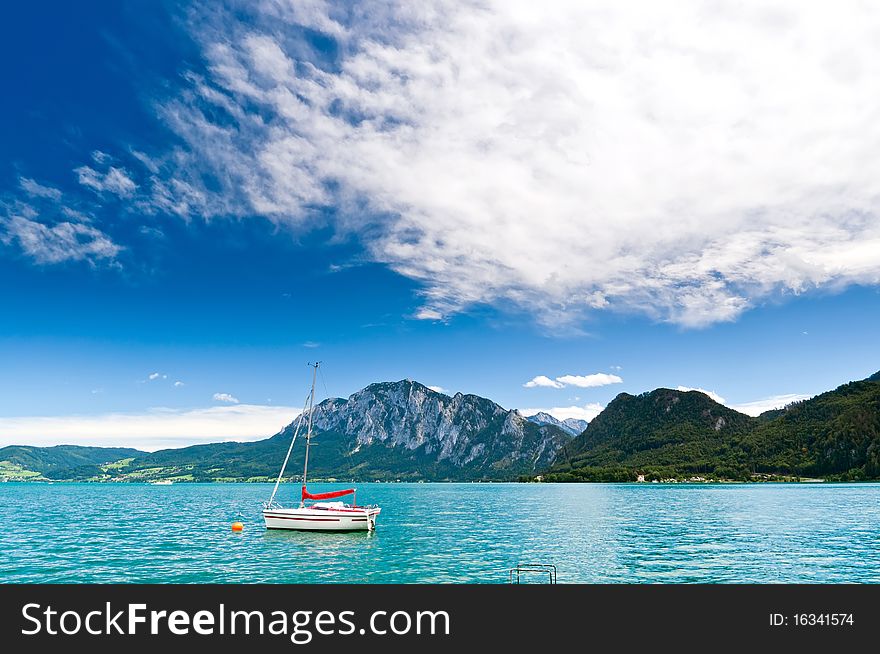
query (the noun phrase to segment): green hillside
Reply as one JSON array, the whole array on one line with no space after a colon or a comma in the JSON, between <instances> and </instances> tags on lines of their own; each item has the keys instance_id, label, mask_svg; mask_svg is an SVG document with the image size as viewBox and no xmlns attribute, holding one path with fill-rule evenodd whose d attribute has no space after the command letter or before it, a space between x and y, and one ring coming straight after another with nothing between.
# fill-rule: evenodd
<instances>
[{"instance_id":1,"label":"green hillside","mask_svg":"<svg viewBox=\"0 0 880 654\"><path fill-rule=\"evenodd\" d=\"M113 448L60 445L49 447L19 446L9 446L0 448L0 478L15 480L21 479L64 478L79 474L72 471L85 468L97 470L100 465L144 455L142 451L130 448Z\"/></svg>"},{"instance_id":2,"label":"green hillside","mask_svg":"<svg viewBox=\"0 0 880 654\"><path fill-rule=\"evenodd\" d=\"M807 400L751 418L716 403L702 393L661 389L638 396L621 394L592 422L582 434L561 451L545 478L556 481L635 480L638 475L645 475L647 479L696 475L711 478L742 479L790 477L817 477L854 480L880 478L880 377L880 372L862 381L853 382Z\"/></svg>"},{"instance_id":3,"label":"green hillside","mask_svg":"<svg viewBox=\"0 0 880 654\"><path fill-rule=\"evenodd\" d=\"M561 481L620 481L635 480L638 474L648 474L649 479L689 473L698 474L715 473L716 468L737 463L730 450L730 444L753 427L756 420L715 402L704 394L696 391L685 392L668 389L659 389L637 396L621 393L592 421L584 432L561 451L547 479Z\"/></svg>"},{"instance_id":4,"label":"green hillside","mask_svg":"<svg viewBox=\"0 0 880 654\"><path fill-rule=\"evenodd\" d=\"M880 372L863 381L852 382L808 400L791 405L775 419L761 423L737 443L743 458L758 472L776 472L785 471L804 476L849 479L880 478Z\"/></svg>"}]
</instances>

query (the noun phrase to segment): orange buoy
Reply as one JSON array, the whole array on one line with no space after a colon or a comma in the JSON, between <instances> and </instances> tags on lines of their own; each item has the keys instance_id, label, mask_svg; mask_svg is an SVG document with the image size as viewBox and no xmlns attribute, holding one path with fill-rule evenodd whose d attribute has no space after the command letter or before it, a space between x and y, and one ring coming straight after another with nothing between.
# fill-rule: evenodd
<instances>
[{"instance_id":1,"label":"orange buoy","mask_svg":"<svg viewBox=\"0 0 880 654\"><path fill-rule=\"evenodd\" d=\"M231 528L233 532L239 532L243 531L243 523L239 521L236 521L232 523Z\"/></svg>"}]
</instances>

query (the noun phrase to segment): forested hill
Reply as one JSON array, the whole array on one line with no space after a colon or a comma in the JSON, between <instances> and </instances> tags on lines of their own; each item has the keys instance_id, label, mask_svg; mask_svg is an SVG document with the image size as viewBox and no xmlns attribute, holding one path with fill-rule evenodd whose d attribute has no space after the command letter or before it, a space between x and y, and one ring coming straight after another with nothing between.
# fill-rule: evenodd
<instances>
[{"instance_id":1,"label":"forested hill","mask_svg":"<svg viewBox=\"0 0 880 654\"><path fill-rule=\"evenodd\" d=\"M562 450L551 470L550 478L561 480L623 481L636 479L637 475L646 471L660 477L685 472L709 472L719 464L718 458L735 438L746 433L753 427L754 419L715 402L705 394L695 391L686 392L662 388L636 396L621 392L589 425L585 431Z\"/></svg>"},{"instance_id":2,"label":"forested hill","mask_svg":"<svg viewBox=\"0 0 880 654\"><path fill-rule=\"evenodd\" d=\"M769 421L763 421L740 441L739 446L747 460L761 471L787 471L806 476L831 476L842 479L880 478L880 372L866 379L849 383L810 399L789 406L780 415Z\"/></svg>"},{"instance_id":3,"label":"forested hill","mask_svg":"<svg viewBox=\"0 0 880 654\"><path fill-rule=\"evenodd\" d=\"M601 480L635 480L640 474L649 479L694 475L712 478L751 479L765 475L827 478L852 480L880 478L880 372L862 381L852 382L807 400L752 418L718 404L702 393L660 389L637 396L620 394L589 425L585 431L562 450L545 478L558 481Z\"/></svg>"},{"instance_id":4,"label":"forested hill","mask_svg":"<svg viewBox=\"0 0 880 654\"><path fill-rule=\"evenodd\" d=\"M86 469L97 469L98 466L145 455L145 451L129 448L95 447L68 445L61 445L49 447L23 446L14 445L0 448L0 477L22 478L63 477L75 469L79 474Z\"/></svg>"}]
</instances>

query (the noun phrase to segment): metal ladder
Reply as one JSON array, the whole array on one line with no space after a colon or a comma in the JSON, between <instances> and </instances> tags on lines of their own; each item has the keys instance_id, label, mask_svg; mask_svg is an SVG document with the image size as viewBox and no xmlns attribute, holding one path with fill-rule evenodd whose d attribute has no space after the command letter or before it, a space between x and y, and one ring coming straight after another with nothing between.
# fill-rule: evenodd
<instances>
[{"instance_id":1,"label":"metal ladder","mask_svg":"<svg viewBox=\"0 0 880 654\"><path fill-rule=\"evenodd\" d=\"M557 584L557 567L552 564L527 563L525 564L519 564L515 567L508 570L509 584L521 584L521 575L530 574L536 574L547 575L549 584Z\"/></svg>"}]
</instances>

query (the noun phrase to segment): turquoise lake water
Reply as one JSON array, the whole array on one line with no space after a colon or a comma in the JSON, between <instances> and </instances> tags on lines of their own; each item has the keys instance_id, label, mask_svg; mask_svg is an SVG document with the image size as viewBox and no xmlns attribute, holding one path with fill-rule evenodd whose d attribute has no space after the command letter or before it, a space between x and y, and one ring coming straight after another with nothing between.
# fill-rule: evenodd
<instances>
[{"instance_id":1,"label":"turquoise lake water","mask_svg":"<svg viewBox=\"0 0 880 654\"><path fill-rule=\"evenodd\" d=\"M90 484L0 484L0 580L7 582L330 582L403 583L466 582L507 583L507 569L522 561L557 564L559 582L880 582L880 484L661 485L657 484L359 484L358 500L383 506L376 533L331 534L265 531L259 511L272 486L260 484L179 484L171 486ZM240 514L245 526L242 534L231 533L230 525ZM293 498L296 486L290 484L281 494ZM313 492L340 487L315 484Z\"/></svg>"}]
</instances>

